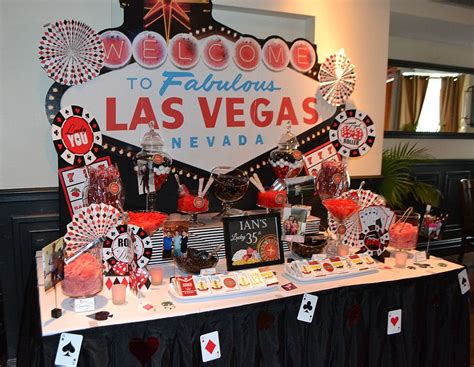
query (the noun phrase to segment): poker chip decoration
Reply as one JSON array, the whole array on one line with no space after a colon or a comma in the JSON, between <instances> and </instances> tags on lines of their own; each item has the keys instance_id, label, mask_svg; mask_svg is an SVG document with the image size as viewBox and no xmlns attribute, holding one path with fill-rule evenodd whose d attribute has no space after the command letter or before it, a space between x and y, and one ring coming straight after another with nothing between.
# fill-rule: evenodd
<instances>
[{"instance_id":1,"label":"poker chip decoration","mask_svg":"<svg viewBox=\"0 0 474 367\"><path fill-rule=\"evenodd\" d=\"M52 123L52 139L56 150L59 156L71 165L83 166L91 164L98 158L98 154L102 148L102 137L99 126L94 116L82 107L71 105L60 110L56 115Z\"/></svg>"},{"instance_id":2,"label":"poker chip decoration","mask_svg":"<svg viewBox=\"0 0 474 367\"><path fill-rule=\"evenodd\" d=\"M121 218L122 216L119 210L112 206L101 203L102 204L92 204L89 206L84 208L77 214L73 216L72 220L67 226L67 232L64 238L66 243L65 252L66 257L69 257L85 246L99 238L106 236L110 229L114 227Z\"/></svg>"},{"instance_id":3,"label":"poker chip decoration","mask_svg":"<svg viewBox=\"0 0 474 367\"><path fill-rule=\"evenodd\" d=\"M112 267L113 272L118 275L123 275L122 272L128 272L128 264L130 264L133 259L130 240L130 236L133 232L134 240L135 240L133 245L136 256L137 265L140 267L146 266L151 259L152 253L152 243L150 238L142 228L131 224L120 224L109 231L106 236L103 246L103 259L109 263ZM119 266L124 263L123 269Z\"/></svg>"},{"instance_id":4,"label":"poker chip decoration","mask_svg":"<svg viewBox=\"0 0 474 367\"><path fill-rule=\"evenodd\" d=\"M375 142L375 124L367 114L361 111L353 109L343 111L337 115L330 125L329 138L336 150L341 156L348 157L358 157L367 154Z\"/></svg>"},{"instance_id":5,"label":"poker chip decoration","mask_svg":"<svg viewBox=\"0 0 474 367\"><path fill-rule=\"evenodd\" d=\"M38 54L41 66L46 72L48 76L58 83L69 86L82 84L98 76L103 66L104 60L104 49L102 41L99 35L89 26L81 22L74 20L62 20L48 25L39 43Z\"/></svg>"},{"instance_id":6,"label":"poker chip decoration","mask_svg":"<svg viewBox=\"0 0 474 367\"><path fill-rule=\"evenodd\" d=\"M356 81L355 67L346 56L342 48L340 51L329 56L321 66L319 72L320 90L323 97L327 102L334 106L339 106L345 103L354 90Z\"/></svg>"}]
</instances>

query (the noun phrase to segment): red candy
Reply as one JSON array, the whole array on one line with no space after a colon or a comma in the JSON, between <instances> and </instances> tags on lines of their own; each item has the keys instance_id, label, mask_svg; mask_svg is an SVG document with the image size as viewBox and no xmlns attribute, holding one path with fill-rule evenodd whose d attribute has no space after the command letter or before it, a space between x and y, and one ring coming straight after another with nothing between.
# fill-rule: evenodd
<instances>
[{"instance_id":1,"label":"red candy","mask_svg":"<svg viewBox=\"0 0 474 367\"><path fill-rule=\"evenodd\" d=\"M261 207L268 208L281 208L285 206L287 200L287 196L286 191L283 190L279 191L269 190L264 192L258 192L257 201L257 205Z\"/></svg>"},{"instance_id":2,"label":"red candy","mask_svg":"<svg viewBox=\"0 0 474 367\"><path fill-rule=\"evenodd\" d=\"M337 220L342 221L346 219L356 212L359 208L356 202L351 199L347 198L335 198L333 199L329 199L323 200L323 204L326 208Z\"/></svg>"},{"instance_id":3,"label":"red candy","mask_svg":"<svg viewBox=\"0 0 474 367\"><path fill-rule=\"evenodd\" d=\"M102 268L102 264L96 257L91 254L86 252L70 263L64 266L64 278L62 282L62 289L64 294L71 297L85 297L92 296L98 293L102 290L103 281Z\"/></svg>"},{"instance_id":4,"label":"red candy","mask_svg":"<svg viewBox=\"0 0 474 367\"><path fill-rule=\"evenodd\" d=\"M412 249L416 248L417 241L418 235L418 227L407 222L403 223L395 223L390 226L389 231L390 241L390 245L398 249Z\"/></svg>"},{"instance_id":5,"label":"red candy","mask_svg":"<svg viewBox=\"0 0 474 367\"><path fill-rule=\"evenodd\" d=\"M203 198L196 195L193 195L188 192L186 192L179 197L177 203L178 207L178 211L185 213L196 213L207 212L209 209L209 200L205 197Z\"/></svg>"},{"instance_id":6,"label":"red candy","mask_svg":"<svg viewBox=\"0 0 474 367\"><path fill-rule=\"evenodd\" d=\"M339 196L344 192L348 190L348 181L346 177L346 167L344 162L328 161L323 161L319 172L317 178L317 188L319 196L322 200Z\"/></svg>"},{"instance_id":7,"label":"red candy","mask_svg":"<svg viewBox=\"0 0 474 367\"><path fill-rule=\"evenodd\" d=\"M141 228L150 235L154 233L163 223L167 217L167 215L159 212L128 212L129 219L129 223L137 226Z\"/></svg>"}]
</instances>

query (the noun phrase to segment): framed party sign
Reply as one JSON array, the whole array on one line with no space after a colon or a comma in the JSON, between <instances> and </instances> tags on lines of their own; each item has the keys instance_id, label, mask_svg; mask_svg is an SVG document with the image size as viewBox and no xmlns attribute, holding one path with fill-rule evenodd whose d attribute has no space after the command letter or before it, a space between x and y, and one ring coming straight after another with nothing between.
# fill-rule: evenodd
<instances>
[{"instance_id":1,"label":"framed party sign","mask_svg":"<svg viewBox=\"0 0 474 367\"><path fill-rule=\"evenodd\" d=\"M224 233L227 267L228 270L235 270L259 267L267 265L280 264L284 262L284 256L283 247L281 239L281 222L279 213L271 213L246 216L230 217L223 218Z\"/></svg>"}]
</instances>

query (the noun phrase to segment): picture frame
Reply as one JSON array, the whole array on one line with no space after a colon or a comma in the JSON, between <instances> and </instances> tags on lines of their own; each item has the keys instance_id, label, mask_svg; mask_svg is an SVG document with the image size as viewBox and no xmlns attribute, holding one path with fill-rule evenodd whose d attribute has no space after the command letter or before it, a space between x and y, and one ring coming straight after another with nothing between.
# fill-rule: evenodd
<instances>
[{"instance_id":1,"label":"picture frame","mask_svg":"<svg viewBox=\"0 0 474 367\"><path fill-rule=\"evenodd\" d=\"M282 222L282 236L283 240L290 242L294 242L303 243L304 241L306 230L306 221L310 214L311 207L305 206L292 206L290 207L286 207L283 209Z\"/></svg>"},{"instance_id":2,"label":"picture frame","mask_svg":"<svg viewBox=\"0 0 474 367\"><path fill-rule=\"evenodd\" d=\"M284 263L284 253L281 232L281 221L279 213L270 213L266 214L260 214L243 216L227 217L223 217L223 225L227 268L229 271L253 268Z\"/></svg>"}]
</instances>

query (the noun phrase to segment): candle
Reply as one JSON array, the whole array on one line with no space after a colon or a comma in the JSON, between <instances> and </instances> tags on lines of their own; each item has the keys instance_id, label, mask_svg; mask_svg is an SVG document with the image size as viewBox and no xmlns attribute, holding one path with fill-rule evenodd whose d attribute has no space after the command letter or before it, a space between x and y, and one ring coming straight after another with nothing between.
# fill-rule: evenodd
<instances>
[{"instance_id":1,"label":"candle","mask_svg":"<svg viewBox=\"0 0 474 367\"><path fill-rule=\"evenodd\" d=\"M112 301L114 305L121 305L125 303L126 297L126 290L127 286L123 284L113 284L111 290L112 288Z\"/></svg>"},{"instance_id":2,"label":"candle","mask_svg":"<svg viewBox=\"0 0 474 367\"><path fill-rule=\"evenodd\" d=\"M163 280L163 268L161 267L151 267L148 269L151 276L151 281L152 285L161 285Z\"/></svg>"},{"instance_id":3,"label":"candle","mask_svg":"<svg viewBox=\"0 0 474 367\"><path fill-rule=\"evenodd\" d=\"M337 250L338 256L348 256L349 254L349 245L342 244L338 244L340 245L337 245Z\"/></svg>"},{"instance_id":4,"label":"candle","mask_svg":"<svg viewBox=\"0 0 474 367\"><path fill-rule=\"evenodd\" d=\"M408 253L399 251L395 253L395 266L399 268L405 268L408 256Z\"/></svg>"}]
</instances>

